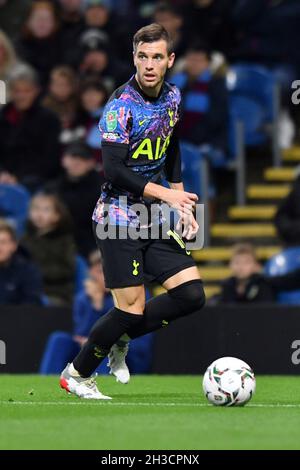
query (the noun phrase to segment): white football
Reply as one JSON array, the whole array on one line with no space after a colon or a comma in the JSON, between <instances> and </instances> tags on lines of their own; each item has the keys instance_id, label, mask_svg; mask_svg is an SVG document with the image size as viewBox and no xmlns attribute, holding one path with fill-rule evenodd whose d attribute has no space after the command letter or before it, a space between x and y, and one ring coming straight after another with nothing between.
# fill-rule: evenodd
<instances>
[{"instance_id":1,"label":"white football","mask_svg":"<svg viewBox=\"0 0 300 470\"><path fill-rule=\"evenodd\" d=\"M203 378L203 390L206 397L210 403L220 406L243 406L251 399L255 391L256 383L254 373L250 366L242 360L232 357L224 357L214 361L207 369Z\"/></svg>"}]
</instances>

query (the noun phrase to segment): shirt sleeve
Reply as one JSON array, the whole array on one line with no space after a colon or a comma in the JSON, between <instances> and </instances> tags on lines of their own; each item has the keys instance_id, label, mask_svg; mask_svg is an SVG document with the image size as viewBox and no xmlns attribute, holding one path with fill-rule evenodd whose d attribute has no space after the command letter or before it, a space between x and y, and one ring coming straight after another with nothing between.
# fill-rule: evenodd
<instances>
[{"instance_id":1,"label":"shirt sleeve","mask_svg":"<svg viewBox=\"0 0 300 470\"><path fill-rule=\"evenodd\" d=\"M110 102L106 106L102 117L99 126L101 136L102 150L102 157L105 177L113 184L138 196L142 195L147 181L141 176L132 171L126 164L126 160L128 155L130 134L132 127L132 123L133 119L131 110L129 105L125 100L115 99Z\"/></svg>"},{"instance_id":2,"label":"shirt sleeve","mask_svg":"<svg viewBox=\"0 0 300 470\"><path fill-rule=\"evenodd\" d=\"M179 143L179 138L178 125L177 123L174 129L170 141L170 143L167 149L167 155L165 165L165 175L168 182L177 183L182 182L181 167L181 155Z\"/></svg>"},{"instance_id":3,"label":"shirt sleeve","mask_svg":"<svg viewBox=\"0 0 300 470\"><path fill-rule=\"evenodd\" d=\"M128 145L117 143L103 142L102 151L102 156L104 172L105 176L112 184L117 186L138 196L142 196L147 182L142 176L136 173L126 166L125 161L128 154Z\"/></svg>"},{"instance_id":4,"label":"shirt sleeve","mask_svg":"<svg viewBox=\"0 0 300 470\"><path fill-rule=\"evenodd\" d=\"M105 106L104 112L99 124L100 135L102 144L105 142L116 143L128 145L129 143L130 132L132 127L132 115L129 104L126 101L118 99L114 99Z\"/></svg>"}]
</instances>

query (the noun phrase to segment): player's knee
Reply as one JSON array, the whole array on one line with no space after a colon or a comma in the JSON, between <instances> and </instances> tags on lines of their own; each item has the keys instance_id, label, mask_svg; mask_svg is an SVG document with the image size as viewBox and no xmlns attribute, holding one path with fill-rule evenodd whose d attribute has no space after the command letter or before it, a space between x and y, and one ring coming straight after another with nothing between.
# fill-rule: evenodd
<instances>
[{"instance_id":1,"label":"player's knee","mask_svg":"<svg viewBox=\"0 0 300 470\"><path fill-rule=\"evenodd\" d=\"M132 288L127 288L121 291L115 291L115 297L117 302L115 306L126 312L139 314L144 312L145 306L145 293L144 288L136 287L130 287Z\"/></svg>"},{"instance_id":2,"label":"player's knee","mask_svg":"<svg viewBox=\"0 0 300 470\"><path fill-rule=\"evenodd\" d=\"M120 307L122 310L134 313L141 313L144 311L145 307L145 299L138 293L134 294L132 294L125 297L127 298L123 298L121 304L120 302ZM122 307L121 305L122 302Z\"/></svg>"},{"instance_id":3,"label":"player's knee","mask_svg":"<svg viewBox=\"0 0 300 470\"><path fill-rule=\"evenodd\" d=\"M203 286L203 282L200 280L193 280L182 284L173 289L169 291L170 296L179 303L183 314L187 314L196 312L200 310L204 307L205 303L205 295Z\"/></svg>"},{"instance_id":4,"label":"player's knee","mask_svg":"<svg viewBox=\"0 0 300 470\"><path fill-rule=\"evenodd\" d=\"M144 312L145 306L145 302L143 302L139 299L135 299L137 300L131 300L123 303L122 310L123 310L130 313L142 314Z\"/></svg>"},{"instance_id":5,"label":"player's knee","mask_svg":"<svg viewBox=\"0 0 300 470\"><path fill-rule=\"evenodd\" d=\"M198 280L199 281L194 284L190 285L188 289L189 290L189 294L188 301L193 311L198 311L202 309L204 307L206 299L202 281Z\"/></svg>"}]
</instances>

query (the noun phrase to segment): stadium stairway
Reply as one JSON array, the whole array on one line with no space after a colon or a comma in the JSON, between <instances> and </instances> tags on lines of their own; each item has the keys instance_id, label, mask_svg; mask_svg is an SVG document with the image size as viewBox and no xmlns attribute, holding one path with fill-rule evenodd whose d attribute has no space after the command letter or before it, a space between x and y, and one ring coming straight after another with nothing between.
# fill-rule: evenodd
<instances>
[{"instance_id":1,"label":"stadium stairway","mask_svg":"<svg viewBox=\"0 0 300 470\"><path fill-rule=\"evenodd\" d=\"M261 176L261 180L247 186L247 204L243 206L230 206L227 211L227 220L223 223L214 223L211 227L211 246L191 253L196 261L205 284L205 291L208 299L220 292L220 282L231 274L228 265L231 255L231 247L235 242L248 241L255 243L258 259L263 263L280 251L280 244L272 221L279 203L289 192L293 181L297 173L297 165L300 165L300 147L295 147L283 152L283 164L281 168L269 167L265 168ZM162 292L161 288L157 292Z\"/></svg>"}]
</instances>

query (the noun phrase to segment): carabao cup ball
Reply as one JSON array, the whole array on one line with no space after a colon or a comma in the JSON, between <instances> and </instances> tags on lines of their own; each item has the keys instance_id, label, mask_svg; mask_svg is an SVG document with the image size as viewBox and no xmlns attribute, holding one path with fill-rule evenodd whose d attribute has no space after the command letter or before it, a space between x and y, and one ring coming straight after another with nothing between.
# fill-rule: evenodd
<instances>
[{"instance_id":1,"label":"carabao cup ball","mask_svg":"<svg viewBox=\"0 0 300 470\"><path fill-rule=\"evenodd\" d=\"M240 359L232 357L224 357L214 361L207 369L204 375L203 382L203 390L208 401L214 405L221 406L243 406L251 399L255 391L256 383L254 373L250 366Z\"/></svg>"}]
</instances>

